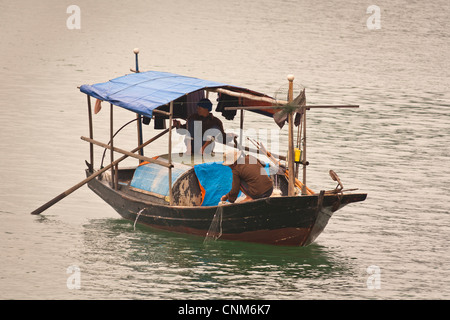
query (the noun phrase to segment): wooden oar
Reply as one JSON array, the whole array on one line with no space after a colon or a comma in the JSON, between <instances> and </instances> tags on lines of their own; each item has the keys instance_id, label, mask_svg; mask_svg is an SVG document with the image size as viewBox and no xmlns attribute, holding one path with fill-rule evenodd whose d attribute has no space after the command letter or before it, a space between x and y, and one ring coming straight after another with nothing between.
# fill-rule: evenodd
<instances>
[{"instance_id":1,"label":"wooden oar","mask_svg":"<svg viewBox=\"0 0 450 320\"><path fill-rule=\"evenodd\" d=\"M59 195L43 205L30 213L33 215L37 215L41 213L67 196L76 190L96 177L109 169L125 159L128 158L128 155L125 155L120 158L114 161L105 167L95 172L85 179ZM167 133L171 129L167 129L162 132L131 151L129 152L134 153L141 149L162 136Z\"/></svg>"}]
</instances>

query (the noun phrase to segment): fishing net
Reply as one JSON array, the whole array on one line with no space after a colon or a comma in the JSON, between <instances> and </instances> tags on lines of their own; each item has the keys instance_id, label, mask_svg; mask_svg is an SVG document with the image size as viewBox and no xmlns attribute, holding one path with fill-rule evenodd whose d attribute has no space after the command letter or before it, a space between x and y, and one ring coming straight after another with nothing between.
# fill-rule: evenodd
<instances>
[{"instance_id":1,"label":"fishing net","mask_svg":"<svg viewBox=\"0 0 450 320\"><path fill-rule=\"evenodd\" d=\"M204 243L215 241L222 235L222 228L223 210L223 206L219 205L213 218L205 238Z\"/></svg>"},{"instance_id":2,"label":"fishing net","mask_svg":"<svg viewBox=\"0 0 450 320\"><path fill-rule=\"evenodd\" d=\"M289 85L290 84L286 83L282 85L274 92L274 98L277 100L284 100L288 101L289 100L288 96L289 90ZM298 83L293 83L293 98L294 98L300 95L305 88L304 86Z\"/></svg>"},{"instance_id":3,"label":"fishing net","mask_svg":"<svg viewBox=\"0 0 450 320\"><path fill-rule=\"evenodd\" d=\"M305 88L303 85L293 84L293 101L287 104L272 116L274 120L281 129L284 125L287 120L288 113L292 112L296 112L294 123L296 127L300 124L301 114L298 106L304 106L306 103ZM289 101L289 95L288 97L289 89L289 85L287 84L282 86L275 92L274 97L277 100L284 100Z\"/></svg>"}]
</instances>

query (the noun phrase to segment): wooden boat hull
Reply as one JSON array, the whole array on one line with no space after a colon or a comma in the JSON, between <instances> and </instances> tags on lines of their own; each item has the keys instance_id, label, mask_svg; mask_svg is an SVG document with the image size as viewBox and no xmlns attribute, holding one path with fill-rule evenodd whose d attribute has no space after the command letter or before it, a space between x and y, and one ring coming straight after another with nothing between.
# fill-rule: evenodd
<instances>
[{"instance_id":1,"label":"wooden boat hull","mask_svg":"<svg viewBox=\"0 0 450 320\"><path fill-rule=\"evenodd\" d=\"M305 246L311 244L320 234L326 226L333 213L347 204L366 200L366 194L323 195L322 199L317 194L308 196L278 197L266 198L243 203L230 204L222 206L222 232L220 239L232 240L286 246ZM205 237L218 207L171 206L154 202L145 195L138 195L127 192L123 186L116 190L110 187L107 181L93 179L88 184L93 191L112 207L124 218L153 228Z\"/></svg>"}]
</instances>

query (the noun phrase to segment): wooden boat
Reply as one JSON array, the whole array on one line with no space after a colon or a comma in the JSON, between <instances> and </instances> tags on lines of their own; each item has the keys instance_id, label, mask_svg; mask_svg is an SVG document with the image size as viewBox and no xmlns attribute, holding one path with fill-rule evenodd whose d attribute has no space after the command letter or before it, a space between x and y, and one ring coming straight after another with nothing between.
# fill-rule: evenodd
<instances>
[{"instance_id":1,"label":"wooden boat","mask_svg":"<svg viewBox=\"0 0 450 320\"><path fill-rule=\"evenodd\" d=\"M286 246L305 246L312 243L324 229L334 212L352 202L362 201L366 198L366 194L314 194L316 195L271 197L243 203L224 205L221 222L220 239L234 240ZM123 185L117 190L111 187L109 180L92 179L89 183L89 187L106 202L114 208L123 218L158 229L201 236L206 236L218 207L214 206L182 206L157 203L148 195L131 190L128 185ZM119 179L126 178L128 172L119 170Z\"/></svg>"},{"instance_id":2,"label":"wooden boat","mask_svg":"<svg viewBox=\"0 0 450 320\"><path fill-rule=\"evenodd\" d=\"M363 193L349 193L344 190L338 177L331 170L332 178L339 183L335 190L315 192L306 187L306 111L313 108L344 107L358 107L353 105L347 106L317 106L295 105L292 90L293 77L289 76L289 95L287 101L281 101L264 94L241 87L163 72L150 71L136 72L103 83L81 86L79 90L87 95L90 136L81 138L90 143L90 160L87 164L86 179L31 213L38 214L85 184L124 218L153 228L205 237L214 220L219 219L216 238L276 245L305 246L312 243L324 229L334 212L351 203L365 200L367 195ZM206 192L203 185L213 179L208 170L215 170L221 166L222 154L218 153L192 160L192 156L180 158L172 149L172 123L175 118L185 118L189 100L213 93L218 94L218 101L229 101L222 111L231 113L240 111L240 133L243 133L243 110L271 117L282 110L287 110L286 121L289 126L289 149L288 158L271 154L262 144L256 143L257 149L246 148L246 152L256 151L267 157L269 167L278 167L268 173L276 183L279 193L266 198L223 205L219 205L220 191L214 189L214 183ZM138 134L138 147L128 152L114 146L113 111L116 106L124 108L136 115ZM111 134L109 143L103 143L93 139L92 103L91 99L96 99L110 104ZM161 121L168 120L169 127L160 131L157 135L144 143L142 139L142 124L152 120L156 124ZM167 134L168 153L164 155L144 155L144 147ZM302 157L295 162L294 133L294 117L296 113L300 115L302 126ZM110 164L94 169L94 145L110 150ZM119 168L117 164L128 157L138 158L139 162L135 167ZM228 143L227 148L242 148L242 134L238 143L236 137ZM303 166L303 183L298 180L296 166ZM215 186L225 187L226 183L219 179ZM199 176L199 167L203 172L203 182ZM115 153L123 154L120 158L114 159ZM206 202L206 194L212 198Z\"/></svg>"}]
</instances>

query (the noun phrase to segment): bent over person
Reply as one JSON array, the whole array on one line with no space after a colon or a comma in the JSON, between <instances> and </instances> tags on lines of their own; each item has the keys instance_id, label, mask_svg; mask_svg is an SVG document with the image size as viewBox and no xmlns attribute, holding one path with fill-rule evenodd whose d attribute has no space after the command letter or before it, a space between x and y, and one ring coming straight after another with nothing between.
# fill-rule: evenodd
<instances>
[{"instance_id":1,"label":"bent over person","mask_svg":"<svg viewBox=\"0 0 450 320\"><path fill-rule=\"evenodd\" d=\"M227 153L223 164L229 166L232 171L232 188L226 195L222 196L221 200L224 201L228 200L229 202L234 203L238 196L240 190L247 196L242 202L246 202L255 199L265 198L271 196L273 189L273 183L269 176L265 173L264 166L257 159L249 155L245 156L239 151L234 151Z\"/></svg>"}]
</instances>

